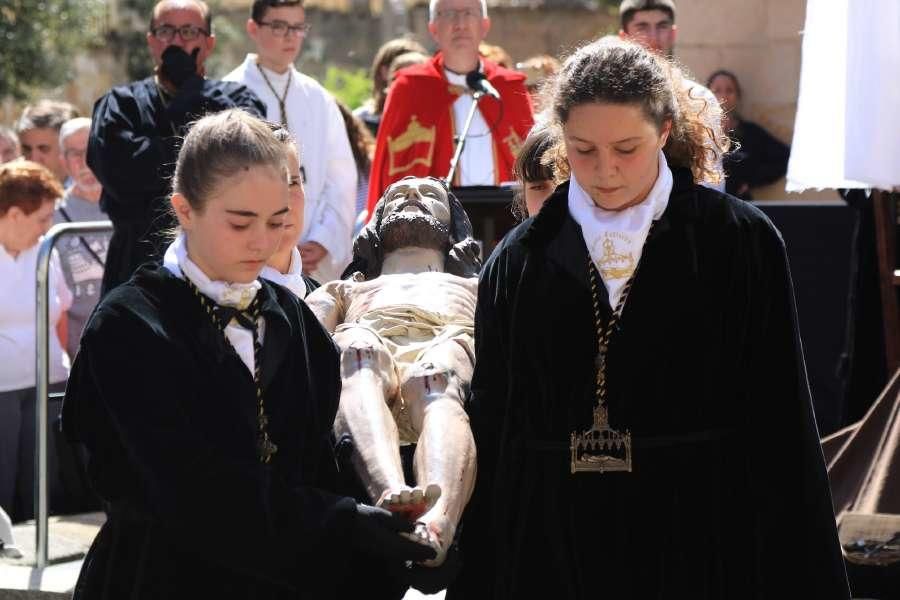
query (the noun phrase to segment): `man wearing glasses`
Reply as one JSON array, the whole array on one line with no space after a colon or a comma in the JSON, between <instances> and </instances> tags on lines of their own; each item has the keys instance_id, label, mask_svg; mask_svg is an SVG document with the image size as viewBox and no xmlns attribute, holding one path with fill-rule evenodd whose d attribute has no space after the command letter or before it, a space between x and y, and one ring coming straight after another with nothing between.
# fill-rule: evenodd
<instances>
[{"instance_id":1,"label":"man wearing glasses","mask_svg":"<svg viewBox=\"0 0 900 600\"><path fill-rule=\"evenodd\" d=\"M268 120L282 124L291 132L301 150L305 194L304 225L299 246L304 273L322 283L339 278L351 257L352 228L355 218L355 202L357 183L357 172L343 120L334 99L318 82L298 71L293 64L301 49L304 38L309 30L301 0L254 0L246 29L258 52L248 54L244 62L223 79L241 83L255 92L266 104Z\"/></svg>"},{"instance_id":2,"label":"man wearing glasses","mask_svg":"<svg viewBox=\"0 0 900 600\"><path fill-rule=\"evenodd\" d=\"M95 104L86 162L102 185L100 205L113 223L114 231L109 246L102 288L103 294L128 279L137 267L148 261L159 261L165 244L163 232L175 226L169 213L167 199L180 141L190 122L205 114L235 107L242 108L258 116L265 116L265 107L245 85L205 79L205 62L215 46L209 7L200 0L164 0L155 5L146 39L155 67L152 77L112 89Z\"/></svg>"},{"instance_id":3,"label":"man wearing glasses","mask_svg":"<svg viewBox=\"0 0 900 600\"><path fill-rule=\"evenodd\" d=\"M375 154L371 169L368 206L370 216L377 201L390 184L407 176L445 178L454 152L454 137L460 134L473 101L472 90L467 87L467 74L478 70L499 93L500 100L485 96L478 104L452 185L457 186L495 185L512 179L513 162L533 122L533 113L523 74L503 68L479 55L478 48L491 29L485 0L431 0L428 29L439 50L429 62L400 70L390 88L378 133Z\"/></svg>"}]
</instances>

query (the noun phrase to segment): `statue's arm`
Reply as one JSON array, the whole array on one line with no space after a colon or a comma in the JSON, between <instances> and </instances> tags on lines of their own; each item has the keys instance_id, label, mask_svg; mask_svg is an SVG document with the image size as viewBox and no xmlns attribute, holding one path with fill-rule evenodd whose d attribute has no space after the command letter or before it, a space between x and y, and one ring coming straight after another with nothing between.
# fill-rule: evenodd
<instances>
[{"instance_id":1,"label":"statue's arm","mask_svg":"<svg viewBox=\"0 0 900 600\"><path fill-rule=\"evenodd\" d=\"M335 280L327 283L308 295L305 300L309 307L329 333L333 334L337 325L343 322L345 311L344 303L345 281Z\"/></svg>"}]
</instances>

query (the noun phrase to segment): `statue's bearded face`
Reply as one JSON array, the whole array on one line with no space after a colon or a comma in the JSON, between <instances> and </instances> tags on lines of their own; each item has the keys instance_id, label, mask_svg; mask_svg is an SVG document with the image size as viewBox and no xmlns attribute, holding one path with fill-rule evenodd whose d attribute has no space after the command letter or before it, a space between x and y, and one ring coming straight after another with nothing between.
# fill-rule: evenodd
<instances>
[{"instance_id":1,"label":"statue's bearded face","mask_svg":"<svg viewBox=\"0 0 900 600\"><path fill-rule=\"evenodd\" d=\"M429 178L409 178L397 182L390 186L383 196L384 208L379 233L385 252L390 252L405 247L419 247L446 251L450 245L449 227L451 218L449 199L446 189L438 182Z\"/></svg>"}]
</instances>

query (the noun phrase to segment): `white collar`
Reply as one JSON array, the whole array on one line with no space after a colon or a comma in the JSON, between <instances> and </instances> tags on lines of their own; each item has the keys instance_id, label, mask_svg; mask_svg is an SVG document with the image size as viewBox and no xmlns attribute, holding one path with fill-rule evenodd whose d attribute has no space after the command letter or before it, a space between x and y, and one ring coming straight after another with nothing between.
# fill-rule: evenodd
<instances>
[{"instance_id":1,"label":"white collar","mask_svg":"<svg viewBox=\"0 0 900 600\"><path fill-rule=\"evenodd\" d=\"M283 73L278 73L265 67L258 63L258 55L254 53L248 53L244 63L248 74L262 81L261 71L264 71L265 75L272 84L283 84L280 86L283 90L283 86L292 74L295 78L297 73L291 73L297 69L292 65Z\"/></svg>"},{"instance_id":2,"label":"white collar","mask_svg":"<svg viewBox=\"0 0 900 600\"><path fill-rule=\"evenodd\" d=\"M302 270L302 259L298 249L294 247L291 253L291 259L289 268L287 273L282 273L276 269L267 265L263 269L259 276L281 285L287 288L301 299L305 298L307 291L306 281L303 277Z\"/></svg>"},{"instance_id":3,"label":"white collar","mask_svg":"<svg viewBox=\"0 0 900 600\"><path fill-rule=\"evenodd\" d=\"M444 66L443 72L444 70L445 77L450 84L457 85L468 88L466 78L468 74L462 74L451 71ZM483 64L480 60L478 66L478 71L483 72Z\"/></svg>"},{"instance_id":4,"label":"white collar","mask_svg":"<svg viewBox=\"0 0 900 600\"><path fill-rule=\"evenodd\" d=\"M673 186L673 175L661 150L658 161L659 174L647 197L639 204L617 211L611 211L596 206L588 194L580 185L573 174L570 179L568 198L569 211L575 221L579 224L592 260L597 267L609 293L610 304L615 308L624 285L637 267L652 222L658 219L666 209Z\"/></svg>"},{"instance_id":5,"label":"white collar","mask_svg":"<svg viewBox=\"0 0 900 600\"><path fill-rule=\"evenodd\" d=\"M199 291L219 305L246 309L254 299L261 285L258 280L248 283L232 283L211 280L188 256L187 244L185 235L182 231L175 240L168 247L164 256L163 266L176 276L183 279L187 277L196 286Z\"/></svg>"}]
</instances>

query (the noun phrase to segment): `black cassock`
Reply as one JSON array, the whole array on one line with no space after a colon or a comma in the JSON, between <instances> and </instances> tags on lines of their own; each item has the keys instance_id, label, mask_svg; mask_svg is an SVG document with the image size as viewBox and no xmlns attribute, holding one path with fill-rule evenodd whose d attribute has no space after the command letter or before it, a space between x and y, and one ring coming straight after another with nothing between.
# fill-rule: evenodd
<instances>
[{"instance_id":1,"label":"black cassock","mask_svg":"<svg viewBox=\"0 0 900 600\"><path fill-rule=\"evenodd\" d=\"M770 184L786 174L790 152L790 148L757 124L746 120L741 120L733 131L728 134L736 144L735 149L725 155L723 159L723 165L726 175L726 191L731 194L735 194L745 185L752 187ZM740 197L745 200L753 200L751 192L748 188Z\"/></svg>"},{"instance_id":2,"label":"black cassock","mask_svg":"<svg viewBox=\"0 0 900 600\"><path fill-rule=\"evenodd\" d=\"M355 502L323 490L334 489L336 478L332 429L341 386L336 346L308 308L284 288L262 281L264 332L261 365L269 435L279 449L268 466L257 459L257 404L253 377L184 282L161 267L143 267L130 282L113 290L103 299L86 328L69 381L64 407L64 428L69 438L85 445L90 454L89 474L96 490L107 503L109 516L86 558L75 594L75 599L168 598L280 598L323 597L340 581L346 562L338 544L345 544L355 513Z\"/></svg>"},{"instance_id":3,"label":"black cassock","mask_svg":"<svg viewBox=\"0 0 900 600\"><path fill-rule=\"evenodd\" d=\"M482 271L476 316L476 363L469 409L478 452L478 474L474 495L462 520L461 544L464 567L448 598L558 598L711 599L788 598L845 599L849 597L823 461L809 395L784 244L777 230L757 208L693 183L689 172L677 169L668 207L649 237L618 331L613 334L608 360L609 426L633 435L633 473L570 473L569 434L590 428L595 400L595 362L598 346L591 302L587 247L567 207L568 184L561 185L536 217L521 224L496 248ZM604 320L610 316L609 303L601 283Z\"/></svg>"},{"instance_id":4,"label":"black cassock","mask_svg":"<svg viewBox=\"0 0 900 600\"><path fill-rule=\"evenodd\" d=\"M173 97L163 93L152 77L121 86L115 87L97 101L94 107L86 161L103 187L100 204L114 225L105 267L103 285L104 293L130 278L133 272L144 262L160 260L167 243L164 233L176 224L169 211L168 197L181 138L189 122L205 114L232 108L241 108L259 117L266 116L265 106L252 91L240 84L206 79L199 91L186 91Z\"/></svg>"}]
</instances>

